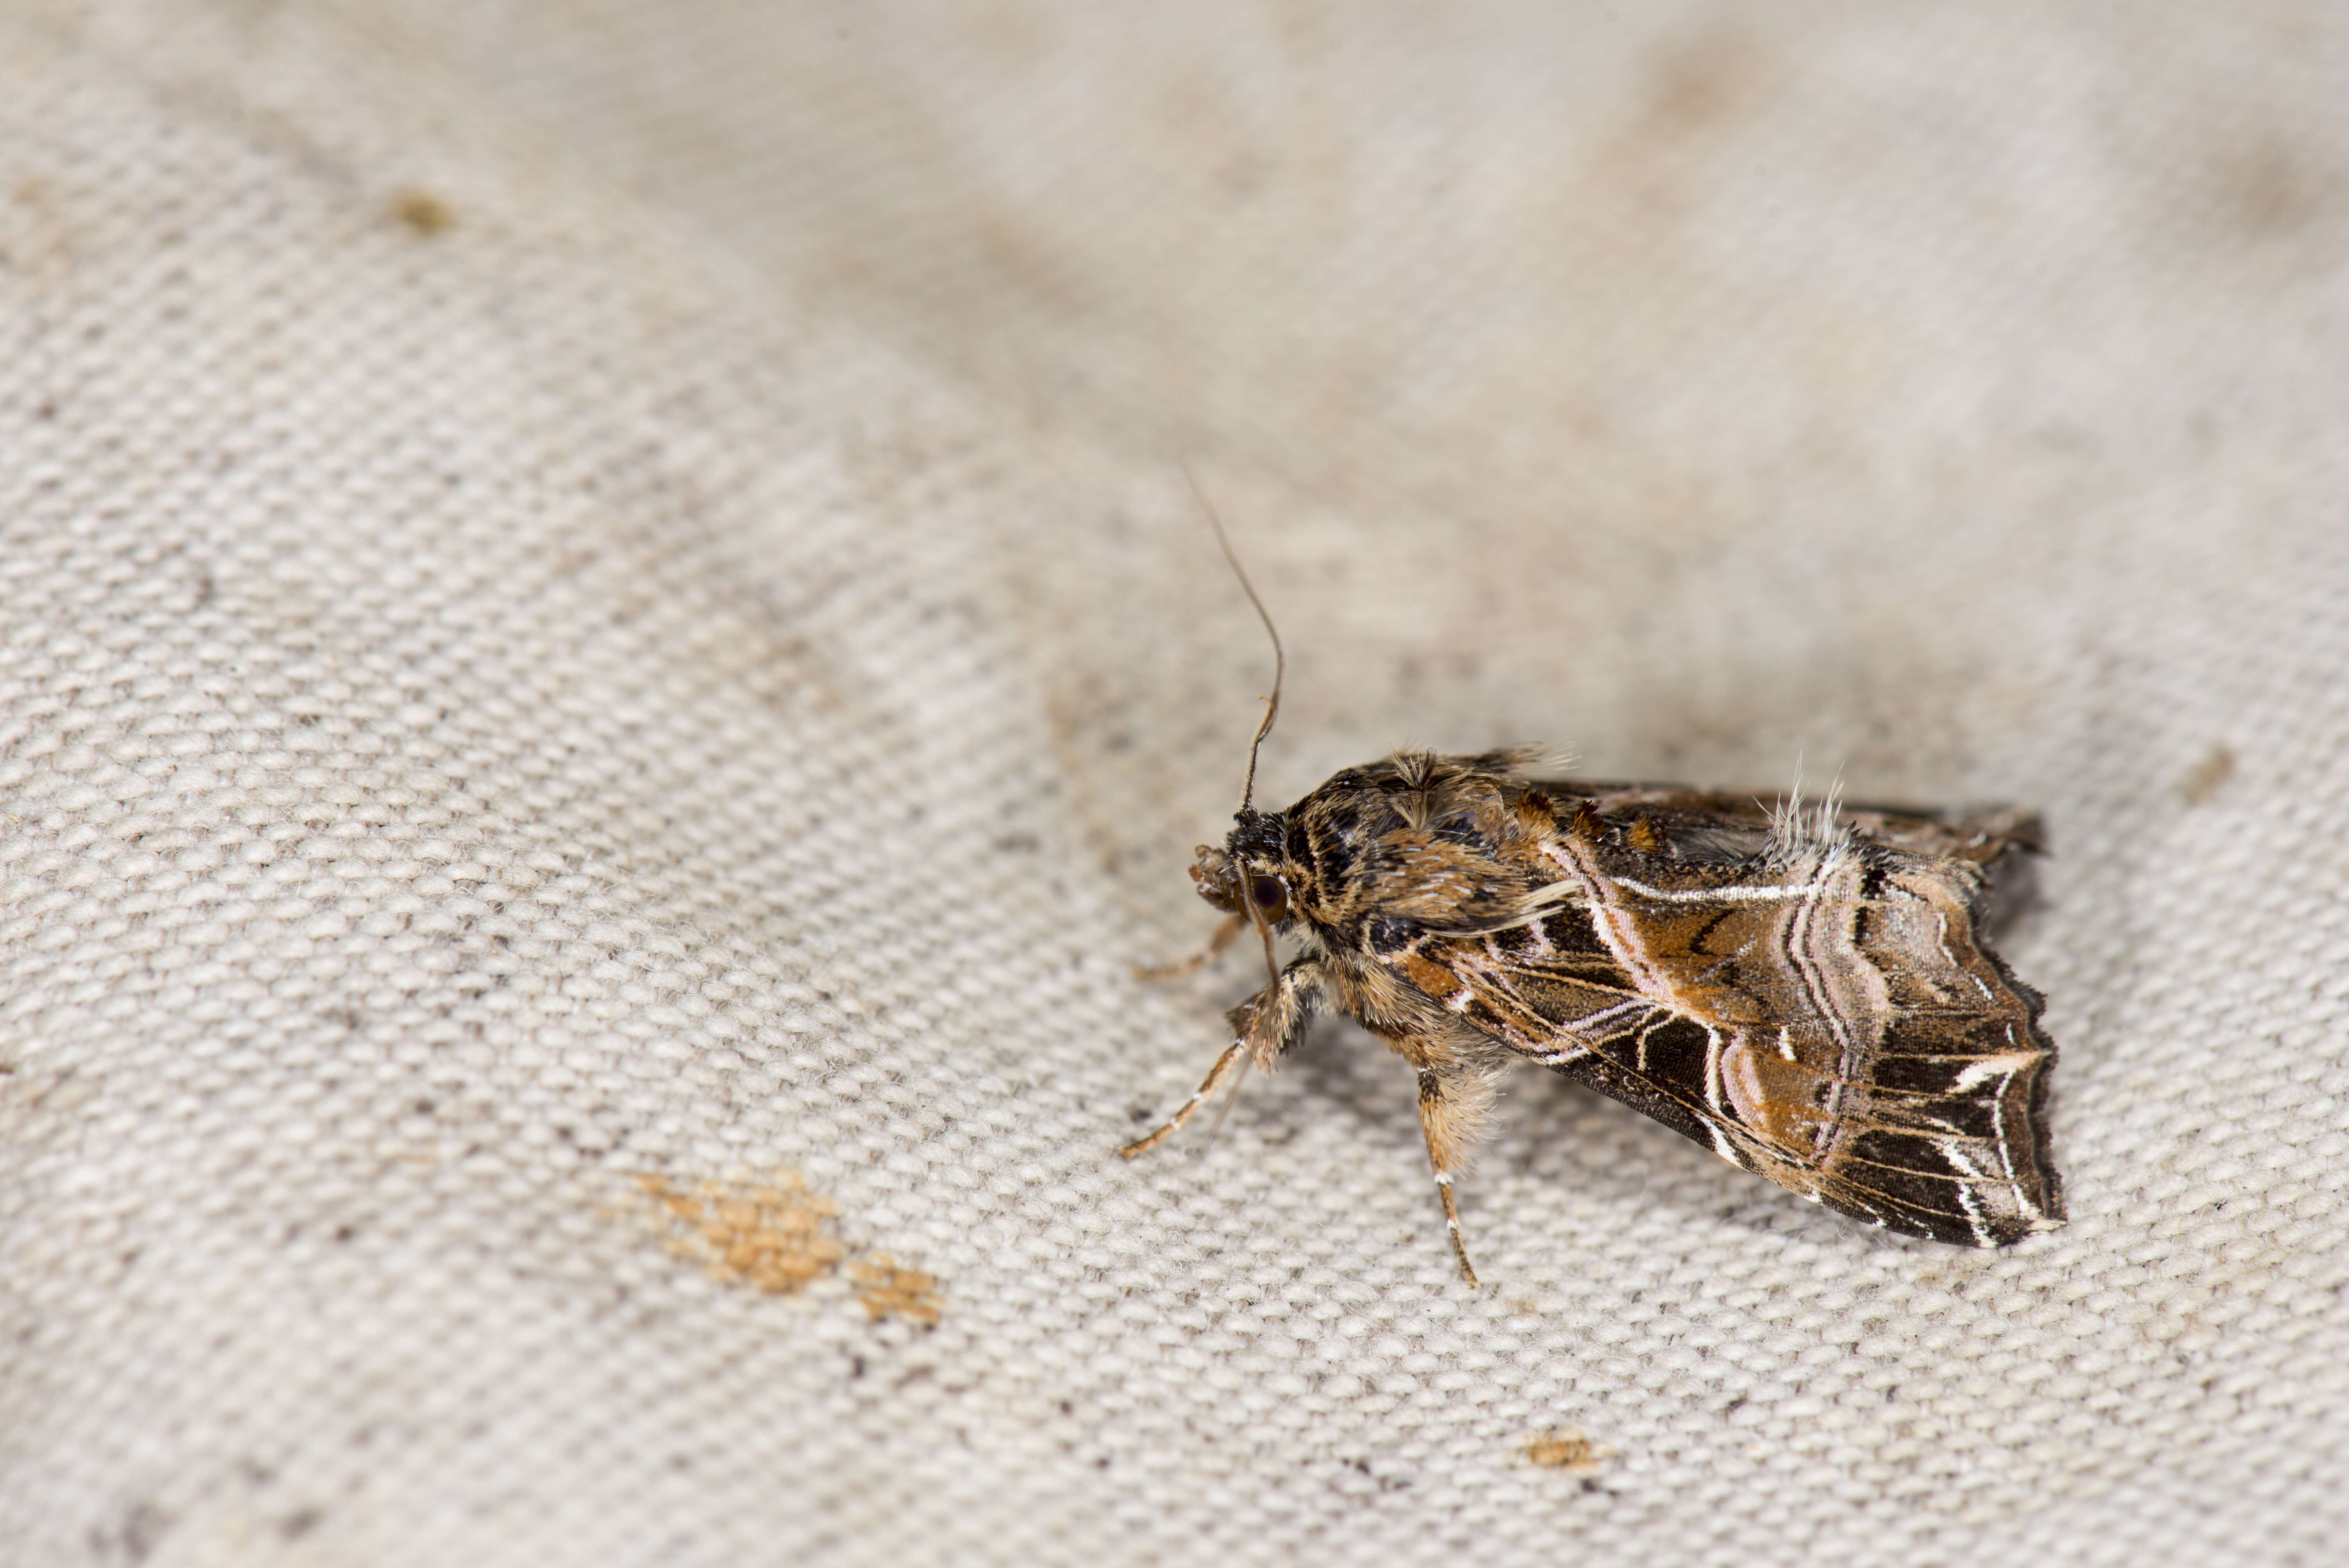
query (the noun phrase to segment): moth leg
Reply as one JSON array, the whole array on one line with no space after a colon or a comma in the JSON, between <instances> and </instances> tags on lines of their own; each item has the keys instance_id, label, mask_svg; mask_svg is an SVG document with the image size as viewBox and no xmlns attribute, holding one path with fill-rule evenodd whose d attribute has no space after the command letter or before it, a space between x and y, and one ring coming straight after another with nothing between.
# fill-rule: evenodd
<instances>
[{"instance_id":1,"label":"moth leg","mask_svg":"<svg viewBox=\"0 0 2349 1568\"><path fill-rule=\"evenodd\" d=\"M1421 1067L1418 1071L1418 1105L1432 1171L1444 1208L1449 1236L1463 1279L1473 1288L1480 1284L1466 1252L1454 1191L1454 1174L1464 1167L1469 1148L1485 1118L1491 1097L1490 1080L1474 1072L1446 1071L1435 1067Z\"/></svg>"},{"instance_id":2,"label":"moth leg","mask_svg":"<svg viewBox=\"0 0 2349 1568\"><path fill-rule=\"evenodd\" d=\"M1167 1120L1144 1137L1120 1149L1122 1157L1131 1159L1145 1152L1174 1134L1222 1084L1239 1065L1246 1047L1246 1041L1236 1039L1219 1057L1197 1089Z\"/></svg>"},{"instance_id":3,"label":"moth leg","mask_svg":"<svg viewBox=\"0 0 2349 1568\"><path fill-rule=\"evenodd\" d=\"M1161 965L1135 965L1132 971L1136 979L1154 982L1176 978L1195 972L1218 958L1232 945L1246 923L1239 913L1232 913L1221 922L1204 948L1187 958Z\"/></svg>"},{"instance_id":4,"label":"moth leg","mask_svg":"<svg viewBox=\"0 0 2349 1568\"><path fill-rule=\"evenodd\" d=\"M1243 1055L1253 1058L1261 1069L1269 1072L1278 1056L1292 1046L1302 1035L1322 998L1326 983L1321 966L1311 959L1298 959L1283 970L1277 984L1251 996L1226 1014L1235 1037L1195 1092L1159 1128L1119 1151L1128 1159L1151 1150L1180 1129L1239 1065Z\"/></svg>"},{"instance_id":5,"label":"moth leg","mask_svg":"<svg viewBox=\"0 0 2349 1568\"><path fill-rule=\"evenodd\" d=\"M1246 1046L1261 1072L1271 1073L1278 1057L1296 1046L1325 998L1328 984L1326 973L1319 960L1299 957L1282 968L1276 984L1257 992L1229 1011L1226 1016L1235 1031L1235 1042Z\"/></svg>"}]
</instances>

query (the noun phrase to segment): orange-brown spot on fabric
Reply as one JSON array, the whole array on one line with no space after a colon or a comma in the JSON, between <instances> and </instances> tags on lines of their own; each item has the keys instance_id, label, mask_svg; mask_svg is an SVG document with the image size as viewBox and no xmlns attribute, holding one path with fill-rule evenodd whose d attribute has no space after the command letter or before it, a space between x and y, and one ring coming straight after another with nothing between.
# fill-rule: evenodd
<instances>
[{"instance_id":1,"label":"orange-brown spot on fabric","mask_svg":"<svg viewBox=\"0 0 2349 1568\"><path fill-rule=\"evenodd\" d=\"M418 234L429 238L438 236L454 226L457 215L445 201L427 191L410 188L399 191L393 200L392 213L398 221Z\"/></svg>"},{"instance_id":2,"label":"orange-brown spot on fabric","mask_svg":"<svg viewBox=\"0 0 2349 1568\"><path fill-rule=\"evenodd\" d=\"M1664 139L1715 133L1739 116L1749 113L1765 98L1773 64L1753 37L1733 28L1719 27L1675 39L1652 54L1646 92L1640 108L1640 130L1652 139Z\"/></svg>"},{"instance_id":3,"label":"orange-brown spot on fabric","mask_svg":"<svg viewBox=\"0 0 2349 1568\"><path fill-rule=\"evenodd\" d=\"M698 1260L713 1278L771 1294L794 1295L838 1266L847 1251L827 1226L839 1212L832 1199L810 1191L796 1171L783 1171L767 1184L703 1181L688 1191L656 1174L639 1175L641 1187L685 1228L676 1250Z\"/></svg>"},{"instance_id":4,"label":"orange-brown spot on fabric","mask_svg":"<svg viewBox=\"0 0 2349 1568\"><path fill-rule=\"evenodd\" d=\"M1522 1447L1527 1460L1537 1467L1561 1470L1573 1474L1593 1474L1601 1470L1608 1452L1579 1432L1568 1429L1529 1437Z\"/></svg>"},{"instance_id":5,"label":"orange-brown spot on fabric","mask_svg":"<svg viewBox=\"0 0 2349 1568\"><path fill-rule=\"evenodd\" d=\"M859 1300L874 1321L892 1315L934 1326L941 1317L943 1304L936 1290L937 1281L934 1275L901 1267L887 1254L877 1253L851 1266L850 1274L856 1283Z\"/></svg>"},{"instance_id":6,"label":"orange-brown spot on fabric","mask_svg":"<svg viewBox=\"0 0 2349 1568\"><path fill-rule=\"evenodd\" d=\"M2264 136L2219 159L2222 206L2246 237L2257 242L2292 236L2314 224L2341 197L2343 181L2335 170L2277 136Z\"/></svg>"},{"instance_id":7,"label":"orange-brown spot on fabric","mask_svg":"<svg viewBox=\"0 0 2349 1568\"><path fill-rule=\"evenodd\" d=\"M1655 50L1646 62L1644 88L1612 133L1599 138L1591 147L1600 184L1593 196L1603 204L1620 208L1617 220L1630 226L1619 233L1641 254L1676 232L1683 216L1699 200L1702 172L1716 153L1759 117L1776 97L1783 68L1756 36L1733 25L1680 36Z\"/></svg>"},{"instance_id":8,"label":"orange-brown spot on fabric","mask_svg":"<svg viewBox=\"0 0 2349 1568\"><path fill-rule=\"evenodd\" d=\"M2178 793L2189 806L2200 806L2212 799L2236 771L2236 759L2230 748L2221 743L2214 746L2178 782Z\"/></svg>"}]
</instances>

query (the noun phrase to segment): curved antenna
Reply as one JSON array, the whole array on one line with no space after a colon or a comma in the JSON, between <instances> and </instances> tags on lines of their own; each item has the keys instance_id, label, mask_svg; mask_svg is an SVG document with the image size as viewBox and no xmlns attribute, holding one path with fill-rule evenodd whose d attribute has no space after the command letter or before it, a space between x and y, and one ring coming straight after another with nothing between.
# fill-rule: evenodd
<instances>
[{"instance_id":1,"label":"curved antenna","mask_svg":"<svg viewBox=\"0 0 2349 1568\"><path fill-rule=\"evenodd\" d=\"M1276 721L1285 674L1285 654L1278 630L1231 546L1219 516L1186 462L1181 465L1181 471L1210 523L1224 555L1268 632L1276 654L1276 678L1265 715L1252 740L1240 812L1245 813L1250 809L1259 747Z\"/></svg>"}]
</instances>

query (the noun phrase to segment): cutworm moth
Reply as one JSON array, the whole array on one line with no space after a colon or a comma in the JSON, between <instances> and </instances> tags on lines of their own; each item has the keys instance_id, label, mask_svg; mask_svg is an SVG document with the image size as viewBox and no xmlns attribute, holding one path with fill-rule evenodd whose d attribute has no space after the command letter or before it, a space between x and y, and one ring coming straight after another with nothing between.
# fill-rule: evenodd
<instances>
[{"instance_id":1,"label":"cutworm moth","mask_svg":"<svg viewBox=\"0 0 2349 1568\"><path fill-rule=\"evenodd\" d=\"M1460 1272L1475 1284L1452 1186L1510 1063L1537 1062L1613 1098L1806 1199L1890 1231L1954 1243L1996 1247L2062 1223L2060 1182L2050 1159L2044 1104L2055 1048L2038 1025L2043 1002L1988 946L1987 927L2023 892L2038 832L2030 814L1763 804L1737 793L1529 777L1529 749L1448 756L1412 750L1339 773L1283 811L1252 808L1256 755L1278 712L1279 676L1254 743L1237 823L1220 846L1200 846L1189 875L1225 921L1191 967L1219 955L1246 927L1261 936L1272 981L1229 1012L1233 1037L1197 1090L1164 1124L1121 1151L1134 1157L1167 1139L1248 1060L1268 1073L1324 1008L1349 1014L1414 1068L1423 1137ZM1289 937L1297 954L1278 964L1275 936Z\"/></svg>"}]
</instances>

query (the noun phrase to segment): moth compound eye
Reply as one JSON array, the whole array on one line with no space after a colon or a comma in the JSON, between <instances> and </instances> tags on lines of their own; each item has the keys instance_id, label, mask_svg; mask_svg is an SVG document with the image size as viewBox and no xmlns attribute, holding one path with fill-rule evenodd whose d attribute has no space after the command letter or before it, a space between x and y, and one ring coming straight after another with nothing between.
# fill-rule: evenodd
<instances>
[{"instance_id":1,"label":"moth compound eye","mask_svg":"<svg viewBox=\"0 0 2349 1568\"><path fill-rule=\"evenodd\" d=\"M1268 920L1277 921L1287 915L1287 889L1278 878L1259 874L1250 881L1250 894L1256 903Z\"/></svg>"}]
</instances>

